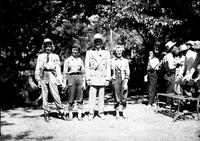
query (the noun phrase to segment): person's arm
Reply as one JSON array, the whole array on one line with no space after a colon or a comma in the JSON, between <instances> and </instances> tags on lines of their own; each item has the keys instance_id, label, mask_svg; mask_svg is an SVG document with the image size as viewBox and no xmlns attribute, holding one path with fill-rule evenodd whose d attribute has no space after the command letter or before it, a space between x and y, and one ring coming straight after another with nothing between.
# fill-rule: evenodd
<instances>
[{"instance_id":1,"label":"person's arm","mask_svg":"<svg viewBox=\"0 0 200 141\"><path fill-rule=\"evenodd\" d=\"M90 51L88 51L86 52L85 63L85 72L86 82L89 86L90 85L91 79L90 72L90 68L89 63L90 65L90 59L89 61L90 57Z\"/></svg>"},{"instance_id":2,"label":"person's arm","mask_svg":"<svg viewBox=\"0 0 200 141\"><path fill-rule=\"evenodd\" d=\"M130 70L128 60L125 60L125 75L124 86L124 90L127 90L128 88L128 81L130 77Z\"/></svg>"},{"instance_id":3,"label":"person's arm","mask_svg":"<svg viewBox=\"0 0 200 141\"><path fill-rule=\"evenodd\" d=\"M108 86L111 76L111 67L110 58L110 54L107 50L107 58L106 62L107 60L107 65L106 76L106 80L108 84L107 84Z\"/></svg>"},{"instance_id":4,"label":"person's arm","mask_svg":"<svg viewBox=\"0 0 200 141\"><path fill-rule=\"evenodd\" d=\"M81 70L83 81L82 86L84 90L86 87L85 73L85 69L83 60L80 58L81 66Z\"/></svg>"},{"instance_id":5,"label":"person's arm","mask_svg":"<svg viewBox=\"0 0 200 141\"><path fill-rule=\"evenodd\" d=\"M68 60L67 58L64 62L63 71L63 79L62 84L64 88L66 87L68 74Z\"/></svg>"},{"instance_id":6,"label":"person's arm","mask_svg":"<svg viewBox=\"0 0 200 141\"><path fill-rule=\"evenodd\" d=\"M35 78L38 83L39 88L41 84L41 76L43 72L43 62L42 57L40 54L37 59L37 61L35 71Z\"/></svg>"}]
</instances>

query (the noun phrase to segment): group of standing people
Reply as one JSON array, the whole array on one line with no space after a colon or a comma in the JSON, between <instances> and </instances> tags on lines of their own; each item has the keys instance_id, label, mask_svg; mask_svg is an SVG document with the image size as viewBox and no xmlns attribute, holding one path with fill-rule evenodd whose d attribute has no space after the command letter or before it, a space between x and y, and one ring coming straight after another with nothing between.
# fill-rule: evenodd
<instances>
[{"instance_id":1,"label":"group of standing people","mask_svg":"<svg viewBox=\"0 0 200 141\"><path fill-rule=\"evenodd\" d=\"M82 121L83 105L83 91L88 85L89 89L89 113L88 117L90 121L94 118L95 114L97 95L98 97L98 116L103 119L105 119L104 109L104 105L105 87L112 83L113 92L115 99L115 103L116 117L119 118L120 116L119 111L121 111L124 118L125 116L123 111L126 107L126 103L128 84L129 77L130 73L128 60L123 57L123 51L124 49L122 45L116 45L114 53L115 57L111 59L110 52L102 48L106 40L100 33L95 34L93 39L94 47L86 52L85 61L82 60L79 55L80 50L80 46L76 44L73 45L71 51L71 56L67 58L64 62L64 66L63 71L61 71L60 62L59 56L52 51L56 48L55 47L52 40L48 38L44 39L43 45L44 53L42 53L38 56L37 61L35 72L35 77L38 82L38 86L41 88L42 92L43 101L44 117L45 121L50 121L50 109L48 105L48 93L50 93L56 106L60 116L65 120L67 119L65 107L63 105L60 98L58 87L60 84L63 88L67 88L66 92L68 93L68 107L69 114L68 119L71 120L73 119L73 110L75 99L77 104L78 110L78 119Z\"/></svg>"},{"instance_id":2,"label":"group of standing people","mask_svg":"<svg viewBox=\"0 0 200 141\"><path fill-rule=\"evenodd\" d=\"M156 57L154 51L150 51L149 54L149 59L147 69L149 81L148 82L149 101L148 106L151 107L155 98L157 85L159 83L164 83L165 88L164 93L170 93L194 97L198 97L198 96L200 92L200 41L191 41L191 40L181 44L179 44L176 42L171 41L167 42L165 46L166 48L166 52L163 58L160 60ZM158 71L161 71L162 69L164 80L163 82L158 82L159 78ZM166 107L171 107L172 103L171 99L167 97L166 102Z\"/></svg>"}]
</instances>

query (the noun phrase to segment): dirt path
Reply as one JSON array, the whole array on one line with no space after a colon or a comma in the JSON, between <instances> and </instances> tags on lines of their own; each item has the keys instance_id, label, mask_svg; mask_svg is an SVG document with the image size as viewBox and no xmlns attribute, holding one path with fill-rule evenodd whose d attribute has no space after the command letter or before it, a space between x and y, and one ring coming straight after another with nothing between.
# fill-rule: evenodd
<instances>
[{"instance_id":1,"label":"dirt path","mask_svg":"<svg viewBox=\"0 0 200 141\"><path fill-rule=\"evenodd\" d=\"M18 108L11 110L1 112L1 136L2 140L6 140L39 141L47 140L56 141L118 141L200 141L200 122L195 120L188 120L182 121L172 122L172 118L162 114L157 114L151 110L147 109L144 104L128 104L127 113L129 119L115 119L113 110L113 106L113 104L106 105L105 110L107 112L106 119L102 120L96 117L91 121L89 121L86 115L83 121L78 121L76 118L72 121L64 121L58 118L53 117L49 123L45 122L42 116L43 112L40 108L36 109L30 108ZM87 104L85 104L85 108L87 109Z\"/></svg>"}]
</instances>

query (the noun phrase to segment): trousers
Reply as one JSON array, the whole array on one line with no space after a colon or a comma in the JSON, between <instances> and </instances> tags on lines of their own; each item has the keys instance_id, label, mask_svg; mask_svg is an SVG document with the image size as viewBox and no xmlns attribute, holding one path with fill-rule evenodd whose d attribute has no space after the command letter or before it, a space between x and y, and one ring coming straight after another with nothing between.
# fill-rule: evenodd
<instances>
[{"instance_id":1,"label":"trousers","mask_svg":"<svg viewBox=\"0 0 200 141\"><path fill-rule=\"evenodd\" d=\"M94 112L96 105L96 100L98 94L98 109L99 113L105 112L104 111L104 103L105 87L103 86L90 86L89 93L89 112L92 114L94 114Z\"/></svg>"},{"instance_id":2,"label":"trousers","mask_svg":"<svg viewBox=\"0 0 200 141\"><path fill-rule=\"evenodd\" d=\"M77 102L77 105L79 109L82 109L83 107L83 90L82 86L83 80L82 75L69 75L68 80L68 88L69 102L68 100L69 106L69 110L72 110L73 108L74 100L78 101Z\"/></svg>"},{"instance_id":3,"label":"trousers","mask_svg":"<svg viewBox=\"0 0 200 141\"><path fill-rule=\"evenodd\" d=\"M155 99L157 84L158 76L156 71L152 71L154 72L148 72L148 87L149 99L148 104L151 105L152 105Z\"/></svg>"},{"instance_id":4,"label":"trousers","mask_svg":"<svg viewBox=\"0 0 200 141\"><path fill-rule=\"evenodd\" d=\"M51 82L47 83L43 82L41 83L42 95L43 107L44 111L49 112L51 111L48 105L48 97L49 91L51 95L58 111L62 109L64 109L63 105L62 105L59 93L58 87L56 83Z\"/></svg>"}]
</instances>

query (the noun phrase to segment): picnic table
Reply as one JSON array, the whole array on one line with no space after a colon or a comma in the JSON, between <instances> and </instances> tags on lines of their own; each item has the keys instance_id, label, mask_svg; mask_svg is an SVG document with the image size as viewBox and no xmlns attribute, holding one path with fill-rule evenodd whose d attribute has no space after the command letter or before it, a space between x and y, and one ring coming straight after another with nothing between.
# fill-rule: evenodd
<instances>
[{"instance_id":1,"label":"picnic table","mask_svg":"<svg viewBox=\"0 0 200 141\"><path fill-rule=\"evenodd\" d=\"M173 100L177 100L178 104L178 108L176 112L175 111L175 116L173 118L173 122L175 122L179 117L184 116L184 115L185 114L180 112L180 108L181 104L184 104L183 100L184 101L194 101L198 102L196 104L196 109L198 120L200 119L199 115L200 101L200 94L197 98L184 96L182 95L177 95L174 93L157 93L157 106L156 113L158 113L160 106L161 101L160 103L159 98L161 96L172 98ZM170 107L170 114L172 113L172 109Z\"/></svg>"}]
</instances>

